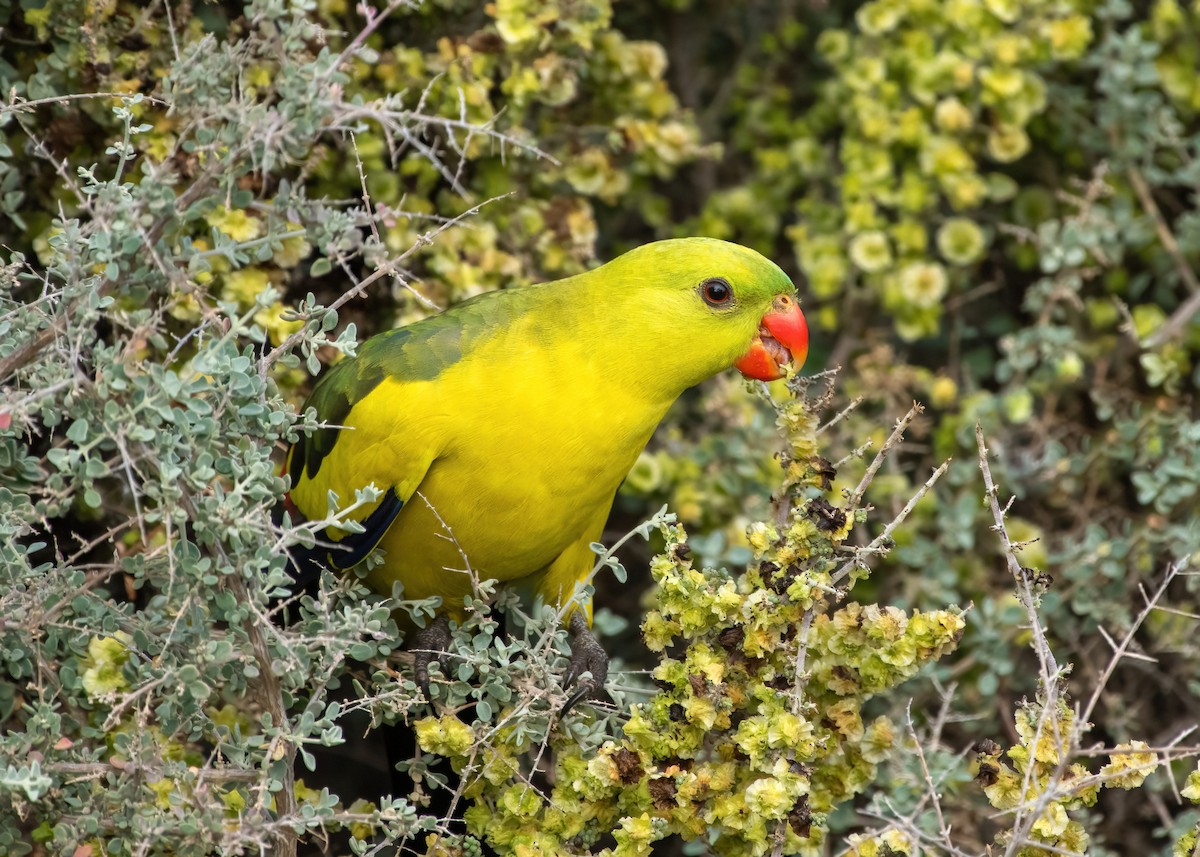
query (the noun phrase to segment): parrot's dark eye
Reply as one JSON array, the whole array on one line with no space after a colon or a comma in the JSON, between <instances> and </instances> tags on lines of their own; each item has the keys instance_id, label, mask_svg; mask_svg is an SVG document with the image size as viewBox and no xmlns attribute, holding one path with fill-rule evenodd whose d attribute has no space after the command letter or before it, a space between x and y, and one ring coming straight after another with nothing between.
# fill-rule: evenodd
<instances>
[{"instance_id":1,"label":"parrot's dark eye","mask_svg":"<svg viewBox=\"0 0 1200 857\"><path fill-rule=\"evenodd\" d=\"M700 287L702 297L709 306L716 307L728 306L733 300L733 290L728 282L720 278L713 278L704 281Z\"/></svg>"}]
</instances>

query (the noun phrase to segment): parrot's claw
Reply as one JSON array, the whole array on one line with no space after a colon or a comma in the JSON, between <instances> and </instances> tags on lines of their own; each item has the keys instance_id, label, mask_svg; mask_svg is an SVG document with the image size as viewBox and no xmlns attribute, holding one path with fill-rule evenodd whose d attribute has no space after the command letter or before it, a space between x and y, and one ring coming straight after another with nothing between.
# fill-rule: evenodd
<instances>
[{"instance_id":1,"label":"parrot's claw","mask_svg":"<svg viewBox=\"0 0 1200 857\"><path fill-rule=\"evenodd\" d=\"M422 692L427 702L433 703L430 692L429 665L445 653L451 639L448 616L442 615L435 618L424 628L419 630L414 636L413 641L415 681Z\"/></svg>"},{"instance_id":2,"label":"parrot's claw","mask_svg":"<svg viewBox=\"0 0 1200 857\"><path fill-rule=\"evenodd\" d=\"M587 626L587 621L581 612L575 612L569 623L570 642L572 654L569 668L564 685L569 688L584 672L591 673L591 679L579 683L579 687L568 699L560 711L560 716L565 716L577 703L587 698L598 698L603 694L608 671L609 659L603 648Z\"/></svg>"}]
</instances>

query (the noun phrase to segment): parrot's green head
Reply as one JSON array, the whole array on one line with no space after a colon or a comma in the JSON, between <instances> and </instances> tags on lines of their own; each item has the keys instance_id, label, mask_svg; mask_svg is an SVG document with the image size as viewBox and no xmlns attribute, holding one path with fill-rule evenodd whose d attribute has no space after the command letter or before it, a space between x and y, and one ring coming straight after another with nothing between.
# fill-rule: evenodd
<instances>
[{"instance_id":1,"label":"parrot's green head","mask_svg":"<svg viewBox=\"0 0 1200 857\"><path fill-rule=\"evenodd\" d=\"M628 343L689 385L733 366L751 379L772 380L783 377L786 364L803 365L808 352L808 330L792 282L778 266L754 250L728 242L704 237L658 241L633 250L587 275L600 287L610 286L619 297Z\"/></svg>"}]
</instances>

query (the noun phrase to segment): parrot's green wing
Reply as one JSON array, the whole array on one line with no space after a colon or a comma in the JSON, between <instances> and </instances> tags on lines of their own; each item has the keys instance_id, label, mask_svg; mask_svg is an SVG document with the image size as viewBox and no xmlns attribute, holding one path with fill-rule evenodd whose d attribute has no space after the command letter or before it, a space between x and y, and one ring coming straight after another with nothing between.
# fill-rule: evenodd
<instances>
[{"instance_id":1,"label":"parrot's green wing","mask_svg":"<svg viewBox=\"0 0 1200 857\"><path fill-rule=\"evenodd\" d=\"M324 426L299 440L291 450L287 469L291 482L290 498L302 514L311 520L326 515L328 493L332 490L343 504L353 501L356 490L372 483L385 492L384 498L363 517L355 516L364 529L362 533L330 535L339 549L320 548L319 561L343 570L360 562L380 541L437 456L436 440L421 430L426 420L412 394L417 385L437 379L445 370L463 359L471 342L503 320L496 317L497 303L491 292L465 302L451 311L371 338L359 348L357 354L334 365L321 376L304 407L313 409Z\"/></svg>"},{"instance_id":2,"label":"parrot's green wing","mask_svg":"<svg viewBox=\"0 0 1200 857\"><path fill-rule=\"evenodd\" d=\"M316 479L323 462L343 434L342 429L353 407L374 391L386 377L401 382L433 380L446 368L461 359L461 326L444 323L449 316L440 315L416 324L377 335L362 345L354 358L343 360L323 374L304 406L314 408L318 419L328 425L301 439L294 447L288 469L294 486L299 485L302 478Z\"/></svg>"}]
</instances>

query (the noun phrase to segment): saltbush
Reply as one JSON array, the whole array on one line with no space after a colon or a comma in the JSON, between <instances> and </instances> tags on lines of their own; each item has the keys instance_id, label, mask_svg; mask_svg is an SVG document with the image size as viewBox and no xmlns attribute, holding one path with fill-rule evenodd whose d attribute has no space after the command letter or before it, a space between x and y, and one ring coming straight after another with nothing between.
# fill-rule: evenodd
<instances>
[{"instance_id":1,"label":"saltbush","mask_svg":"<svg viewBox=\"0 0 1200 857\"><path fill-rule=\"evenodd\" d=\"M476 854L482 841L505 853L851 853L1194 853L1197 839L1196 644L1200 311L1200 4L1166 0L886 0L834 4L500 0L371 6L328 0L192 3L0 2L0 721L0 853L201 854L326 847ZM756 246L794 273L814 332L809 372L842 366L829 393L795 377L769 391L718 378L681 402L626 481L612 523L641 535L597 557L598 603L633 620L639 636L602 610L630 669L614 672L612 701L561 717L564 634L552 613L526 615L510 595L482 581L426 705L412 681L394 609L426 617L433 607L372 595L353 574L297 591L283 555L328 522L277 522L282 450L316 421L297 409L314 375L366 336L487 290L572 274L637 243L677 234L707 234ZM421 750L405 766L412 792L357 800L325 787L312 752L342 749L352 715L412 724ZM443 786L460 804L452 818L430 813L424 799ZM608 579L649 567L644 601Z\"/></svg>"}]
</instances>

